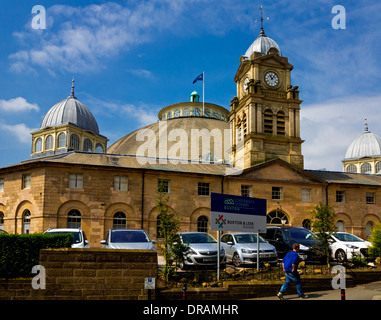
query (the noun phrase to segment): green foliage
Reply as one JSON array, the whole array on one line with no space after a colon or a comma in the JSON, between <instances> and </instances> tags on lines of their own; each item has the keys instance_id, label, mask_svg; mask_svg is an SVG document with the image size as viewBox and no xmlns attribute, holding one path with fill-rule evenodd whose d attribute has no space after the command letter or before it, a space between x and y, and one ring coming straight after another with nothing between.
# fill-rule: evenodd
<instances>
[{"instance_id":1,"label":"green foliage","mask_svg":"<svg viewBox=\"0 0 381 320\"><path fill-rule=\"evenodd\" d=\"M366 266L367 262L367 259L362 257L361 254L354 253L351 261L355 268L356 267L362 267Z\"/></svg>"},{"instance_id":2,"label":"green foliage","mask_svg":"<svg viewBox=\"0 0 381 320\"><path fill-rule=\"evenodd\" d=\"M73 234L44 234L36 233L34 234L0 234L0 278L6 278L29 277L31 276L32 267L39 264L39 255L40 249L51 248L64 248L62 247L70 248L73 242Z\"/></svg>"},{"instance_id":3,"label":"green foliage","mask_svg":"<svg viewBox=\"0 0 381 320\"><path fill-rule=\"evenodd\" d=\"M370 247L369 248L369 252L371 256L375 258L377 257L381 257L381 223L380 223L376 225L375 225L372 230L371 237L368 239L370 243L371 241L372 246Z\"/></svg>"},{"instance_id":4,"label":"green foliage","mask_svg":"<svg viewBox=\"0 0 381 320\"><path fill-rule=\"evenodd\" d=\"M314 210L312 212L312 220L311 227L313 231L317 234L316 240L321 244L320 246L323 250L322 254L326 257L326 262L329 267L329 260L330 256L329 249L329 243L328 239L333 233L337 232L337 228L335 224L335 213L333 209L327 205L323 205L320 201L319 204L315 206Z\"/></svg>"}]
</instances>

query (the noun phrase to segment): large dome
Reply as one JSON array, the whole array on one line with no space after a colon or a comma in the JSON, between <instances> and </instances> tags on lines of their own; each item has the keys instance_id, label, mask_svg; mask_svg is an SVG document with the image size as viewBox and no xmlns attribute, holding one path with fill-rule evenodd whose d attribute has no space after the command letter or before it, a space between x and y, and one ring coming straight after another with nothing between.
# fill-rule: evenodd
<instances>
[{"instance_id":1,"label":"large dome","mask_svg":"<svg viewBox=\"0 0 381 320\"><path fill-rule=\"evenodd\" d=\"M254 52L256 52L264 54L268 54L269 50L272 48L276 49L277 52L279 56L282 56L281 51L277 43L272 39L266 36L265 32L264 32L263 28L262 28L258 37L257 38L251 45L246 52L245 55L249 60L251 56Z\"/></svg>"},{"instance_id":2,"label":"large dome","mask_svg":"<svg viewBox=\"0 0 381 320\"><path fill-rule=\"evenodd\" d=\"M63 125L67 124L71 124L78 127L82 129L91 131L96 134L99 134L99 130L98 125L95 118L88 108L78 100L74 95L74 85L72 85L71 95L67 98L59 102L52 107L46 114L43 119L41 123L40 129L47 127L54 127Z\"/></svg>"},{"instance_id":3,"label":"large dome","mask_svg":"<svg viewBox=\"0 0 381 320\"><path fill-rule=\"evenodd\" d=\"M375 134L371 133L366 126L365 130L360 136L356 138L348 148L345 156L345 160L354 159L358 159L368 157L372 157L381 156L381 138Z\"/></svg>"}]
</instances>

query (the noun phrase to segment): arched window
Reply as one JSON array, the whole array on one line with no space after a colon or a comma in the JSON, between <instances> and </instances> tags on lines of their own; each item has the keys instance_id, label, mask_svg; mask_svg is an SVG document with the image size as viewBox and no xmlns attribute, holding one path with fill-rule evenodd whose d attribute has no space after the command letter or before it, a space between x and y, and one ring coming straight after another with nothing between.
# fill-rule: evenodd
<instances>
[{"instance_id":1,"label":"arched window","mask_svg":"<svg viewBox=\"0 0 381 320\"><path fill-rule=\"evenodd\" d=\"M210 110L209 109L205 109L204 117L205 116L206 117L210 117L211 113L210 115Z\"/></svg>"},{"instance_id":2,"label":"arched window","mask_svg":"<svg viewBox=\"0 0 381 320\"><path fill-rule=\"evenodd\" d=\"M289 220L287 215L284 212L280 210L274 210L267 214L267 224L276 225L284 225L289 224Z\"/></svg>"},{"instance_id":3,"label":"arched window","mask_svg":"<svg viewBox=\"0 0 381 320\"><path fill-rule=\"evenodd\" d=\"M178 109L176 109L174 113L174 117L177 118L175 117L180 117L180 110Z\"/></svg>"},{"instance_id":4,"label":"arched window","mask_svg":"<svg viewBox=\"0 0 381 320\"><path fill-rule=\"evenodd\" d=\"M74 210L69 211L67 218L67 228L80 228L81 226L81 214L78 210L72 209Z\"/></svg>"},{"instance_id":5,"label":"arched window","mask_svg":"<svg viewBox=\"0 0 381 320\"><path fill-rule=\"evenodd\" d=\"M75 150L79 150L79 139L78 135L74 134L73 133L70 137L70 148L74 149Z\"/></svg>"},{"instance_id":6,"label":"arched window","mask_svg":"<svg viewBox=\"0 0 381 320\"><path fill-rule=\"evenodd\" d=\"M172 113L170 110L167 115L167 119L172 119Z\"/></svg>"},{"instance_id":7,"label":"arched window","mask_svg":"<svg viewBox=\"0 0 381 320\"><path fill-rule=\"evenodd\" d=\"M193 116L201 116L201 112L199 108L194 108L192 112L193 114Z\"/></svg>"},{"instance_id":8,"label":"arched window","mask_svg":"<svg viewBox=\"0 0 381 320\"><path fill-rule=\"evenodd\" d=\"M309 219L305 219L304 221L303 219L302 226L305 228L311 230L311 221Z\"/></svg>"},{"instance_id":9,"label":"arched window","mask_svg":"<svg viewBox=\"0 0 381 320\"><path fill-rule=\"evenodd\" d=\"M205 216L200 216L197 220L197 231L200 232L208 232L208 218Z\"/></svg>"},{"instance_id":10,"label":"arched window","mask_svg":"<svg viewBox=\"0 0 381 320\"><path fill-rule=\"evenodd\" d=\"M4 230L4 213L0 211L0 230Z\"/></svg>"},{"instance_id":11,"label":"arched window","mask_svg":"<svg viewBox=\"0 0 381 320\"><path fill-rule=\"evenodd\" d=\"M371 235L374 225L373 222L369 221L366 224L366 239L368 239Z\"/></svg>"},{"instance_id":12,"label":"arched window","mask_svg":"<svg viewBox=\"0 0 381 320\"><path fill-rule=\"evenodd\" d=\"M351 173L357 173L357 167L354 165L352 164L348 166L347 165L346 172Z\"/></svg>"},{"instance_id":13,"label":"arched window","mask_svg":"<svg viewBox=\"0 0 381 320\"><path fill-rule=\"evenodd\" d=\"M96 145L95 152L98 153L104 153L104 150L102 144L98 143Z\"/></svg>"},{"instance_id":14,"label":"arched window","mask_svg":"<svg viewBox=\"0 0 381 320\"><path fill-rule=\"evenodd\" d=\"M63 132L59 134L58 139L58 148L62 148L66 147L66 133Z\"/></svg>"},{"instance_id":15,"label":"arched window","mask_svg":"<svg viewBox=\"0 0 381 320\"><path fill-rule=\"evenodd\" d=\"M38 138L36 141L35 146L35 152L41 152L42 150L42 138Z\"/></svg>"},{"instance_id":16,"label":"arched window","mask_svg":"<svg viewBox=\"0 0 381 320\"><path fill-rule=\"evenodd\" d=\"M118 212L114 214L113 221L113 229L125 229L127 225L126 220L126 215L122 212Z\"/></svg>"},{"instance_id":17,"label":"arched window","mask_svg":"<svg viewBox=\"0 0 381 320\"><path fill-rule=\"evenodd\" d=\"M159 214L157 217L156 232L156 237L158 238L162 238L161 231L161 220Z\"/></svg>"},{"instance_id":18,"label":"arched window","mask_svg":"<svg viewBox=\"0 0 381 320\"><path fill-rule=\"evenodd\" d=\"M266 109L264 113L264 133L269 134L273 134L273 114L271 110L270 109Z\"/></svg>"},{"instance_id":19,"label":"arched window","mask_svg":"<svg viewBox=\"0 0 381 320\"><path fill-rule=\"evenodd\" d=\"M183 109L183 116L190 116L190 110L188 108L184 108L186 109Z\"/></svg>"},{"instance_id":20,"label":"arched window","mask_svg":"<svg viewBox=\"0 0 381 320\"><path fill-rule=\"evenodd\" d=\"M336 226L338 230L338 232L344 232L345 230L345 225L343 221L339 220L338 222L337 220Z\"/></svg>"},{"instance_id":21,"label":"arched window","mask_svg":"<svg viewBox=\"0 0 381 320\"><path fill-rule=\"evenodd\" d=\"M277 135L285 136L285 115L283 111L279 111L277 114Z\"/></svg>"},{"instance_id":22,"label":"arched window","mask_svg":"<svg viewBox=\"0 0 381 320\"><path fill-rule=\"evenodd\" d=\"M49 150L53 149L53 137L54 136L50 135L46 138L45 145L45 150Z\"/></svg>"},{"instance_id":23,"label":"arched window","mask_svg":"<svg viewBox=\"0 0 381 320\"><path fill-rule=\"evenodd\" d=\"M370 174L372 173L372 169L370 163L365 163L361 165L361 173L364 174Z\"/></svg>"},{"instance_id":24,"label":"arched window","mask_svg":"<svg viewBox=\"0 0 381 320\"><path fill-rule=\"evenodd\" d=\"M377 162L375 166L375 170L376 174L380 174L381 172L381 162Z\"/></svg>"},{"instance_id":25,"label":"arched window","mask_svg":"<svg viewBox=\"0 0 381 320\"><path fill-rule=\"evenodd\" d=\"M30 228L31 214L29 210L27 209L25 210L24 211L22 217L22 233L27 234L31 233L30 232Z\"/></svg>"},{"instance_id":26,"label":"arched window","mask_svg":"<svg viewBox=\"0 0 381 320\"><path fill-rule=\"evenodd\" d=\"M87 137L84 141L83 147L83 151L88 152L92 152L92 141L89 139Z\"/></svg>"}]
</instances>

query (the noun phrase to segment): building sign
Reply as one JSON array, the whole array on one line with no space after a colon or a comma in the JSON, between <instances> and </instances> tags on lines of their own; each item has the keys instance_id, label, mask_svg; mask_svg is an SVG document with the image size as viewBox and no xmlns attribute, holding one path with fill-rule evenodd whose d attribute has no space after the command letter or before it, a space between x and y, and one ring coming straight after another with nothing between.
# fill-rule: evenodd
<instances>
[{"instance_id":1,"label":"building sign","mask_svg":"<svg viewBox=\"0 0 381 320\"><path fill-rule=\"evenodd\" d=\"M266 232L266 216L267 204L266 199L255 198L213 193L211 195L211 230L220 231L256 232L262 233Z\"/></svg>"}]
</instances>

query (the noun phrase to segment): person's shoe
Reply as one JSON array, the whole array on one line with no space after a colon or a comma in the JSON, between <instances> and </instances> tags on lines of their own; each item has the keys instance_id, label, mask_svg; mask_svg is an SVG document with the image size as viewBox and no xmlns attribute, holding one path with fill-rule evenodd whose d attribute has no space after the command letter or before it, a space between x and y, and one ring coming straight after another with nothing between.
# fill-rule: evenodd
<instances>
[{"instance_id":1,"label":"person's shoe","mask_svg":"<svg viewBox=\"0 0 381 320\"><path fill-rule=\"evenodd\" d=\"M308 299L308 295L302 294L304 295L302 295L299 297L301 300Z\"/></svg>"},{"instance_id":2,"label":"person's shoe","mask_svg":"<svg viewBox=\"0 0 381 320\"><path fill-rule=\"evenodd\" d=\"M280 300L284 300L283 293L281 292L280 291L277 295L277 296Z\"/></svg>"}]
</instances>

